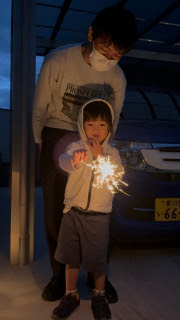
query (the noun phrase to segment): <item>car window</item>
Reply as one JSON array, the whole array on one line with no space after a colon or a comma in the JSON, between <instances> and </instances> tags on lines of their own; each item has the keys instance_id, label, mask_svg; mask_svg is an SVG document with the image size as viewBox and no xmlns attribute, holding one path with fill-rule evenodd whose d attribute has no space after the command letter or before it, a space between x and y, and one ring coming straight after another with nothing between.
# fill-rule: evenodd
<instances>
[{"instance_id":1,"label":"car window","mask_svg":"<svg viewBox=\"0 0 180 320\"><path fill-rule=\"evenodd\" d=\"M139 89L135 90L131 90L127 89L124 104L121 115L121 118L127 120L150 120L175 121L180 120L180 96L177 94L173 94L161 92L155 92L144 90Z\"/></svg>"},{"instance_id":2,"label":"car window","mask_svg":"<svg viewBox=\"0 0 180 320\"><path fill-rule=\"evenodd\" d=\"M162 93L158 93L148 92L146 93L153 107L156 114L157 119L160 120L180 120L180 115L177 108L172 99L168 94Z\"/></svg>"},{"instance_id":3,"label":"car window","mask_svg":"<svg viewBox=\"0 0 180 320\"><path fill-rule=\"evenodd\" d=\"M122 118L129 120L139 120L152 119L151 111L147 104L145 100L142 96L138 91L131 91L127 90L126 93L124 104L122 111Z\"/></svg>"}]
</instances>

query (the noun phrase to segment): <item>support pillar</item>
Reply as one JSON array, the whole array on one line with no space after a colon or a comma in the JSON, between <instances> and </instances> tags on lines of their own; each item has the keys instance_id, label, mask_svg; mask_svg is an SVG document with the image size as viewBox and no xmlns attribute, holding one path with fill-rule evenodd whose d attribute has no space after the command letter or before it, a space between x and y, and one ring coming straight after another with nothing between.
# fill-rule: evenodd
<instances>
[{"instance_id":1,"label":"support pillar","mask_svg":"<svg viewBox=\"0 0 180 320\"><path fill-rule=\"evenodd\" d=\"M35 0L28 1L26 0L12 0L12 19L11 52L11 96L12 118L12 137L11 141L12 159L11 186L11 224L10 247L10 263L23 265L33 261L34 231L34 175L35 168L34 163L35 155L32 131L32 107L35 79Z\"/></svg>"}]
</instances>

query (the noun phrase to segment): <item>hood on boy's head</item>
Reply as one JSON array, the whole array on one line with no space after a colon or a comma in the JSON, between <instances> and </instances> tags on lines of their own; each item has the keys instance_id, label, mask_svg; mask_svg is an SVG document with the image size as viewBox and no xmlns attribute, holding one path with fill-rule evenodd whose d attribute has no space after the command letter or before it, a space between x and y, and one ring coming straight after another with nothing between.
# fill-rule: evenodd
<instances>
[{"instance_id":1,"label":"hood on boy's head","mask_svg":"<svg viewBox=\"0 0 180 320\"><path fill-rule=\"evenodd\" d=\"M84 108L89 104L93 102L103 102L107 105L110 110L112 118L112 124L114 120L114 114L111 104L105 100L101 99L92 99L90 100L89 100L85 103L84 103L80 109L79 113L78 122L78 126L80 135L83 141L86 142L87 138L85 133L83 125L84 119ZM110 137L111 134L110 131L105 141L105 142L109 142L108 141Z\"/></svg>"}]
</instances>

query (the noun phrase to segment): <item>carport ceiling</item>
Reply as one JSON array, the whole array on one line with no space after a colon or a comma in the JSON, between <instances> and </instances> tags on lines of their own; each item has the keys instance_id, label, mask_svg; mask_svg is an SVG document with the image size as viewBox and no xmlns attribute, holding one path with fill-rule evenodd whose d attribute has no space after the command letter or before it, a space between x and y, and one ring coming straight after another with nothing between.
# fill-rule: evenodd
<instances>
[{"instance_id":1,"label":"carport ceiling","mask_svg":"<svg viewBox=\"0 0 180 320\"><path fill-rule=\"evenodd\" d=\"M180 69L180 1L170 0L122 0L124 7L132 12L136 17L138 29L138 39L133 49L122 59L121 64L127 69L127 73L138 65L138 69L143 65L144 70L147 68L152 68L152 63L156 67L160 64L162 72L163 66L167 69L169 65L175 64L175 70ZM87 42L87 34L91 23L97 12L106 7L115 4L120 1L114 0L42 0L36 0L36 29L37 45L36 54L42 56L46 55L49 51L60 45L70 43Z\"/></svg>"}]
</instances>

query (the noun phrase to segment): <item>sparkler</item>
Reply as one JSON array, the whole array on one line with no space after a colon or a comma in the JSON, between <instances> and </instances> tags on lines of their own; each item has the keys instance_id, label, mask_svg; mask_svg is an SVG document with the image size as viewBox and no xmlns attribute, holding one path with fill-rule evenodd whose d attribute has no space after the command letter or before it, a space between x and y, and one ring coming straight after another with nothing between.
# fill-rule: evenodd
<instances>
[{"instance_id":1,"label":"sparkler","mask_svg":"<svg viewBox=\"0 0 180 320\"><path fill-rule=\"evenodd\" d=\"M92 164L83 163L91 167L94 172L95 180L96 181L92 185L97 188L101 188L105 185L112 193L121 192L129 196L129 195L120 188L120 185L124 185L127 186L128 184L121 180L124 173L124 170L123 170L119 172L119 168L118 165L113 164L112 157L109 155L105 156L98 156L98 158L92 162Z\"/></svg>"}]
</instances>

